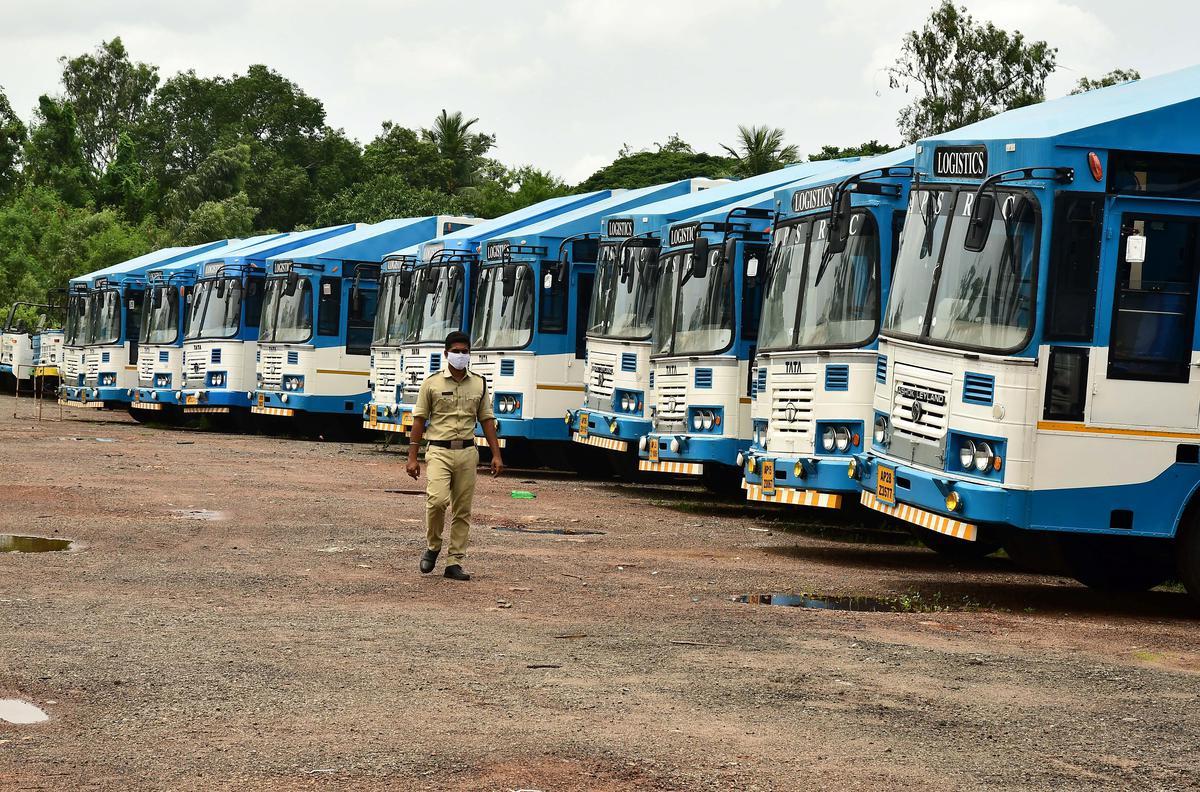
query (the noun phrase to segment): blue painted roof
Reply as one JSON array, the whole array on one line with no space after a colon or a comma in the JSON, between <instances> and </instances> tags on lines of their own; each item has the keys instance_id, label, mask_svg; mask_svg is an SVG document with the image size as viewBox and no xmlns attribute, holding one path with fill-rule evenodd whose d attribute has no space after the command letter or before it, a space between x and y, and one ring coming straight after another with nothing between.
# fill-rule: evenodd
<instances>
[{"instance_id":1,"label":"blue painted roof","mask_svg":"<svg viewBox=\"0 0 1200 792\"><path fill-rule=\"evenodd\" d=\"M250 244L225 252L222 256L222 251L207 259L208 263L220 261L228 265L235 265L247 263L265 263L267 258L308 245L326 238L353 231L357 226L352 224L295 232L267 235L249 240Z\"/></svg>"},{"instance_id":2,"label":"blue painted roof","mask_svg":"<svg viewBox=\"0 0 1200 792\"><path fill-rule=\"evenodd\" d=\"M616 191L606 199L510 231L487 240L489 242L506 241L519 244L522 239L531 244L552 244L580 233L599 233L602 229L601 218L616 212L632 211L645 204L654 203L691 192L691 178L637 189ZM550 250L550 255L556 255L556 251Z\"/></svg>"},{"instance_id":3,"label":"blue painted roof","mask_svg":"<svg viewBox=\"0 0 1200 792\"><path fill-rule=\"evenodd\" d=\"M439 243L443 249L473 251L482 243L514 228L534 223L542 219L603 200L613 194L609 189L595 192L552 198L495 218L429 240L423 245L421 258L424 259L424 245ZM400 255L403 251L398 250L388 253L388 257Z\"/></svg>"},{"instance_id":4,"label":"blue painted roof","mask_svg":"<svg viewBox=\"0 0 1200 792\"><path fill-rule=\"evenodd\" d=\"M991 140L1054 139L1055 145L1193 154L1200 153L1200 65L1170 73L1064 97L1008 111L962 128L922 140L921 145L937 142L962 142Z\"/></svg>"},{"instance_id":5,"label":"blue painted roof","mask_svg":"<svg viewBox=\"0 0 1200 792\"><path fill-rule=\"evenodd\" d=\"M900 167L912 165L916 152L916 146L907 146L888 153L867 158L837 162L827 170L786 186L774 192L775 204L782 213L788 213L791 205L791 195L799 191L836 183L855 175L883 167Z\"/></svg>"},{"instance_id":6,"label":"blue painted roof","mask_svg":"<svg viewBox=\"0 0 1200 792\"><path fill-rule=\"evenodd\" d=\"M640 207L634 212L614 212L604 218L633 217L635 221L635 233L640 234L658 230L675 222L719 206L723 206L800 179L830 167L830 161L797 164L764 174L724 184Z\"/></svg>"},{"instance_id":7,"label":"blue painted roof","mask_svg":"<svg viewBox=\"0 0 1200 792\"><path fill-rule=\"evenodd\" d=\"M246 244L246 240L234 238L213 243L205 250L191 254L167 264L149 269L147 272L161 272L165 274L183 271L189 268L198 268L205 262L211 260L214 255L223 254Z\"/></svg>"},{"instance_id":8,"label":"blue painted roof","mask_svg":"<svg viewBox=\"0 0 1200 792\"><path fill-rule=\"evenodd\" d=\"M147 253L129 260L71 279L70 283L75 284L82 283L90 285L96 278L120 278L124 276L134 276L142 274L157 266L169 264L191 255L214 249L224 244L224 240L192 246L170 247Z\"/></svg>"},{"instance_id":9,"label":"blue painted roof","mask_svg":"<svg viewBox=\"0 0 1200 792\"><path fill-rule=\"evenodd\" d=\"M373 224L362 224L352 231L318 241L282 254L269 257L268 262L279 260L314 263L320 260L355 261L380 261L384 255L398 246L418 244L435 236L439 225L440 216L392 219Z\"/></svg>"}]
</instances>

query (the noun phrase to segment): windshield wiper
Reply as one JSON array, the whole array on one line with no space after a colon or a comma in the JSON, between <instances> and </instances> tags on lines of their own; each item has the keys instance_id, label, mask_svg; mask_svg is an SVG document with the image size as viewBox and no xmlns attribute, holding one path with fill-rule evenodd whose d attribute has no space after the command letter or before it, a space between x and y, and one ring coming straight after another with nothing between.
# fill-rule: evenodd
<instances>
[{"instance_id":1,"label":"windshield wiper","mask_svg":"<svg viewBox=\"0 0 1200 792\"><path fill-rule=\"evenodd\" d=\"M926 203L922 210L921 216L924 224L924 234L920 258L926 258L931 254L933 242L936 215L934 193L928 192L926 198Z\"/></svg>"}]
</instances>

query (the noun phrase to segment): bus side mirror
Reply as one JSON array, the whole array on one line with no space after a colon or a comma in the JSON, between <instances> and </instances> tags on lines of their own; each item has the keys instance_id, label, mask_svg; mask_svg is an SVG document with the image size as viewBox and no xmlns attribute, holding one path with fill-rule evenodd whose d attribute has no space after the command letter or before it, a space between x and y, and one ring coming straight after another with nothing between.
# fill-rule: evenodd
<instances>
[{"instance_id":1,"label":"bus side mirror","mask_svg":"<svg viewBox=\"0 0 1200 792\"><path fill-rule=\"evenodd\" d=\"M727 263L735 261L737 242L737 238L730 238L725 241L723 249L723 261Z\"/></svg>"},{"instance_id":2,"label":"bus side mirror","mask_svg":"<svg viewBox=\"0 0 1200 792\"><path fill-rule=\"evenodd\" d=\"M226 285L224 279L218 279L216 283L215 289L217 297L223 299L225 295L225 289Z\"/></svg>"},{"instance_id":3,"label":"bus side mirror","mask_svg":"<svg viewBox=\"0 0 1200 792\"><path fill-rule=\"evenodd\" d=\"M151 307L156 310L161 307L163 298L163 293L162 289L156 288L152 290Z\"/></svg>"},{"instance_id":4,"label":"bus side mirror","mask_svg":"<svg viewBox=\"0 0 1200 792\"><path fill-rule=\"evenodd\" d=\"M693 250L693 255L691 263L691 274L693 278L704 278L707 272L710 245L708 239L702 235L698 235L694 241Z\"/></svg>"},{"instance_id":5,"label":"bus side mirror","mask_svg":"<svg viewBox=\"0 0 1200 792\"><path fill-rule=\"evenodd\" d=\"M360 287L356 284L351 289L349 296L349 305L351 313L358 313L361 311L362 303L362 296Z\"/></svg>"},{"instance_id":6,"label":"bus side mirror","mask_svg":"<svg viewBox=\"0 0 1200 792\"><path fill-rule=\"evenodd\" d=\"M412 284L412 271L403 271L397 275L398 281L398 288L401 295L406 297L411 294Z\"/></svg>"},{"instance_id":7,"label":"bus side mirror","mask_svg":"<svg viewBox=\"0 0 1200 792\"><path fill-rule=\"evenodd\" d=\"M829 230L829 237L826 247L826 252L830 254L840 254L845 250L849 236L852 207L851 200L851 194L847 191L842 191L833 215L833 221Z\"/></svg>"},{"instance_id":8,"label":"bus side mirror","mask_svg":"<svg viewBox=\"0 0 1200 792\"><path fill-rule=\"evenodd\" d=\"M973 252L982 251L986 244L994 217L996 205L995 197L990 194L984 194L979 197L972 209L964 240L964 248Z\"/></svg>"},{"instance_id":9,"label":"bus side mirror","mask_svg":"<svg viewBox=\"0 0 1200 792\"><path fill-rule=\"evenodd\" d=\"M516 273L516 265L510 264L503 264L501 274L502 292L502 296L506 298L512 297L515 293L517 271Z\"/></svg>"}]
</instances>

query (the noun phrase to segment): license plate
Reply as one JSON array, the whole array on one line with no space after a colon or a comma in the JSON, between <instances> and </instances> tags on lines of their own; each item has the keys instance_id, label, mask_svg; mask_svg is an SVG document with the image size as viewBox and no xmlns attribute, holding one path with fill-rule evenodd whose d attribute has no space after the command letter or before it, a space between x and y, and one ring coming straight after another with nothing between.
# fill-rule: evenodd
<instances>
[{"instance_id":1,"label":"license plate","mask_svg":"<svg viewBox=\"0 0 1200 792\"><path fill-rule=\"evenodd\" d=\"M772 496L776 493L775 478L775 460L763 460L761 483L762 491L765 496Z\"/></svg>"},{"instance_id":2,"label":"license plate","mask_svg":"<svg viewBox=\"0 0 1200 792\"><path fill-rule=\"evenodd\" d=\"M258 393L257 396L257 406L261 408L265 406L265 399L266 401L265 393Z\"/></svg>"},{"instance_id":3,"label":"license plate","mask_svg":"<svg viewBox=\"0 0 1200 792\"><path fill-rule=\"evenodd\" d=\"M589 413L585 412L580 412L579 417L579 436L587 439L589 430Z\"/></svg>"},{"instance_id":4,"label":"license plate","mask_svg":"<svg viewBox=\"0 0 1200 792\"><path fill-rule=\"evenodd\" d=\"M650 438L648 444L648 451L649 461L654 462L659 462L659 438Z\"/></svg>"},{"instance_id":5,"label":"license plate","mask_svg":"<svg viewBox=\"0 0 1200 792\"><path fill-rule=\"evenodd\" d=\"M413 424L414 417L412 412L406 412L402 418L402 427L411 427Z\"/></svg>"},{"instance_id":6,"label":"license plate","mask_svg":"<svg viewBox=\"0 0 1200 792\"><path fill-rule=\"evenodd\" d=\"M377 405L373 404L369 406L369 423L371 427L376 426L377 422Z\"/></svg>"},{"instance_id":7,"label":"license plate","mask_svg":"<svg viewBox=\"0 0 1200 792\"><path fill-rule=\"evenodd\" d=\"M185 405L198 405L199 401L198 394L190 394L185 397Z\"/></svg>"},{"instance_id":8,"label":"license plate","mask_svg":"<svg viewBox=\"0 0 1200 792\"><path fill-rule=\"evenodd\" d=\"M876 496L877 500L888 505L895 505L895 469L879 465L877 471Z\"/></svg>"}]
</instances>

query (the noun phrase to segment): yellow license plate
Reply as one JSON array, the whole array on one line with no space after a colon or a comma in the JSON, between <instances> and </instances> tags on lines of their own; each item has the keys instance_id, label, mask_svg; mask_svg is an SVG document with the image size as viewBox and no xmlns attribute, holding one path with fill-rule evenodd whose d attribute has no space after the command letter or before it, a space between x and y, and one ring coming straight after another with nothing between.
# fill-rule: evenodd
<instances>
[{"instance_id":1,"label":"yellow license plate","mask_svg":"<svg viewBox=\"0 0 1200 792\"><path fill-rule=\"evenodd\" d=\"M185 405L198 405L199 401L198 394L190 394L185 397Z\"/></svg>"},{"instance_id":2,"label":"yellow license plate","mask_svg":"<svg viewBox=\"0 0 1200 792\"><path fill-rule=\"evenodd\" d=\"M763 494L767 496L773 496L776 490L775 483L775 464L774 460L764 460L762 466L761 485Z\"/></svg>"},{"instance_id":3,"label":"yellow license plate","mask_svg":"<svg viewBox=\"0 0 1200 792\"><path fill-rule=\"evenodd\" d=\"M649 461L654 462L659 462L659 442L658 438L650 438L648 444L648 451Z\"/></svg>"},{"instance_id":4,"label":"yellow license plate","mask_svg":"<svg viewBox=\"0 0 1200 792\"><path fill-rule=\"evenodd\" d=\"M877 500L888 505L895 505L895 469L879 465L877 471L876 496Z\"/></svg>"},{"instance_id":5,"label":"yellow license plate","mask_svg":"<svg viewBox=\"0 0 1200 792\"><path fill-rule=\"evenodd\" d=\"M373 404L369 406L369 423L371 427L376 426L377 422L377 405Z\"/></svg>"},{"instance_id":6,"label":"yellow license plate","mask_svg":"<svg viewBox=\"0 0 1200 792\"><path fill-rule=\"evenodd\" d=\"M260 392L257 396L257 406L261 408L265 406L265 394Z\"/></svg>"},{"instance_id":7,"label":"yellow license plate","mask_svg":"<svg viewBox=\"0 0 1200 792\"><path fill-rule=\"evenodd\" d=\"M402 418L402 427L410 427L413 425L414 417L412 412L405 412Z\"/></svg>"},{"instance_id":8,"label":"yellow license plate","mask_svg":"<svg viewBox=\"0 0 1200 792\"><path fill-rule=\"evenodd\" d=\"M587 438L589 430L589 419L590 421L589 413L585 412L579 412L579 434L581 438Z\"/></svg>"}]
</instances>

